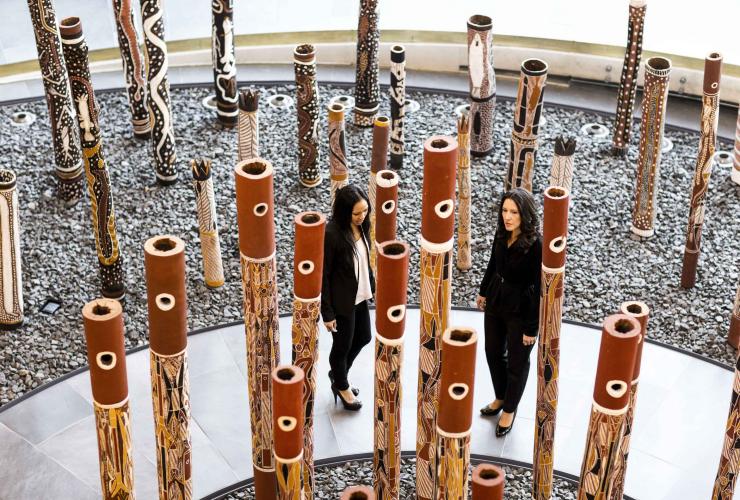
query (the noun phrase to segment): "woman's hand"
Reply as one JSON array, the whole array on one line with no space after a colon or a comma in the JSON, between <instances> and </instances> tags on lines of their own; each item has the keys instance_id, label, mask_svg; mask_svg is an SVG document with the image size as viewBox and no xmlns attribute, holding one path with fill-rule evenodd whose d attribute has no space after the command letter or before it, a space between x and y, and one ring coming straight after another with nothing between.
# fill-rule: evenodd
<instances>
[{"instance_id":1,"label":"woman's hand","mask_svg":"<svg viewBox=\"0 0 740 500\"><path fill-rule=\"evenodd\" d=\"M529 336L525 334L523 334L523 345L527 346L532 345L535 343L536 337L532 336Z\"/></svg>"},{"instance_id":2,"label":"woman's hand","mask_svg":"<svg viewBox=\"0 0 740 500\"><path fill-rule=\"evenodd\" d=\"M486 298L482 296L478 295L476 299L476 304L479 310L483 311L485 309L486 303Z\"/></svg>"},{"instance_id":3,"label":"woman's hand","mask_svg":"<svg viewBox=\"0 0 740 500\"><path fill-rule=\"evenodd\" d=\"M337 324L336 319L328 322L324 322L324 324L326 328L329 332L337 332Z\"/></svg>"}]
</instances>

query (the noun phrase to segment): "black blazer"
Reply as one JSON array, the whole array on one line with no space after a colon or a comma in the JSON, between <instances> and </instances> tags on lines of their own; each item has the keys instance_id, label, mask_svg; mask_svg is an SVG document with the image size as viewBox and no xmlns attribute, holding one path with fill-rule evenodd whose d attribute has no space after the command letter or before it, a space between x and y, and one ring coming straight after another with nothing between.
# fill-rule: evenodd
<instances>
[{"instance_id":1,"label":"black blazer","mask_svg":"<svg viewBox=\"0 0 740 500\"><path fill-rule=\"evenodd\" d=\"M358 283L354 268L354 254L348 251L342 240L343 236L339 227L335 222L331 221L327 224L325 232L323 274L321 304L321 314L324 322L333 321L337 315L348 316L352 313L357 293ZM370 251L368 243L369 236L362 230L362 236L367 250L368 262L368 270L372 292L375 292L375 282L373 273L369 263Z\"/></svg>"},{"instance_id":2,"label":"black blazer","mask_svg":"<svg viewBox=\"0 0 740 500\"><path fill-rule=\"evenodd\" d=\"M486 298L486 313L510 317L517 316L521 318L524 330L529 336L536 336L539 328L539 305L541 281L542 244L540 236L526 249L520 238L509 248L505 239L495 239L490 259L483 279L480 286L479 294Z\"/></svg>"}]
</instances>

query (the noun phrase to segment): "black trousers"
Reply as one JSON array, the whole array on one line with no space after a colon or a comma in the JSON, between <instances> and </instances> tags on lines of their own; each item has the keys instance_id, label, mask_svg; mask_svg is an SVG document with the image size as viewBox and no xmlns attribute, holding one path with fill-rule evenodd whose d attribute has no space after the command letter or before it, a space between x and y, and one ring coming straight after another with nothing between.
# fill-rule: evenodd
<instances>
[{"instance_id":1,"label":"black trousers","mask_svg":"<svg viewBox=\"0 0 740 500\"><path fill-rule=\"evenodd\" d=\"M364 301L355 305L350 316L336 315L337 327L337 332L332 332L333 342L329 357L330 366L337 390L349 390L348 373L355 359L365 345L371 342L371 332L368 302Z\"/></svg>"},{"instance_id":2,"label":"black trousers","mask_svg":"<svg viewBox=\"0 0 740 500\"><path fill-rule=\"evenodd\" d=\"M486 357L495 393L497 399L504 401L503 411L510 413L515 411L522 397L528 377L530 365L529 357L534 345L526 346L522 343L524 331L520 318L509 318L486 313L484 321Z\"/></svg>"}]
</instances>

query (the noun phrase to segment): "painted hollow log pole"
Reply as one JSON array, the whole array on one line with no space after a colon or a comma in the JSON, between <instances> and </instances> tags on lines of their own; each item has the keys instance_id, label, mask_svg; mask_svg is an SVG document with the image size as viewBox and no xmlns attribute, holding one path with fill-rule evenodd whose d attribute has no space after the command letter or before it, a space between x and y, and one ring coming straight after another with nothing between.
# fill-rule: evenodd
<instances>
[{"instance_id":1,"label":"painted hollow log pole","mask_svg":"<svg viewBox=\"0 0 740 500\"><path fill-rule=\"evenodd\" d=\"M313 187L318 185L321 181L318 164L319 160L319 102L318 86L316 78L316 54L313 45L303 44L296 47L294 51L294 67L296 83L297 104L298 140L298 168L299 182L306 187Z\"/></svg>"},{"instance_id":2,"label":"painted hollow log pole","mask_svg":"<svg viewBox=\"0 0 740 500\"><path fill-rule=\"evenodd\" d=\"M377 193L376 198L377 216L374 246L377 247L381 244L396 239L398 204L398 195L399 175L390 170L382 170L376 176Z\"/></svg>"},{"instance_id":3,"label":"painted hollow log pole","mask_svg":"<svg viewBox=\"0 0 740 500\"><path fill-rule=\"evenodd\" d=\"M470 458L470 437L472 426L473 397L477 340L477 332L472 328L452 327L446 330L442 337L442 358L439 412L437 424L436 459L438 473L435 498L439 500L454 499L467 499Z\"/></svg>"},{"instance_id":4,"label":"painted hollow log pole","mask_svg":"<svg viewBox=\"0 0 740 500\"><path fill-rule=\"evenodd\" d=\"M406 75L405 66L405 47L402 45L395 45L391 48L390 85L391 136L390 141L390 163L392 168L400 168L403 166L404 150L404 139L405 103L406 99L405 82Z\"/></svg>"},{"instance_id":5,"label":"painted hollow log pole","mask_svg":"<svg viewBox=\"0 0 740 500\"><path fill-rule=\"evenodd\" d=\"M467 23L468 69L470 96L470 117L471 123L470 152L472 156L481 157L489 155L493 150L493 128L496 99L496 85L493 64L493 46L492 21L490 17L482 15L475 15L470 17Z\"/></svg>"},{"instance_id":6,"label":"painted hollow log pole","mask_svg":"<svg viewBox=\"0 0 740 500\"><path fill-rule=\"evenodd\" d=\"M103 499L134 499L134 479L131 429L122 308L117 300L101 298L87 303L82 310L84 330L90 374L95 420L96 424L102 494Z\"/></svg>"},{"instance_id":7,"label":"painted hollow log pole","mask_svg":"<svg viewBox=\"0 0 740 500\"><path fill-rule=\"evenodd\" d=\"M717 138L719 97L722 57L720 53L711 53L705 58L705 62L699 145L690 203L686 243L684 251L681 279L681 288L691 288L695 285L706 206L706 197L713 165Z\"/></svg>"},{"instance_id":8,"label":"painted hollow log pole","mask_svg":"<svg viewBox=\"0 0 740 500\"><path fill-rule=\"evenodd\" d=\"M451 136L433 136L424 143L423 156L424 163L423 170L420 272L421 272L419 373L417 394L416 481L417 498L427 500L434 498L436 491L436 480L435 454L437 416L439 405L439 383L442 334L447 327L450 309L452 272L451 265L454 236L454 206L457 156L458 144Z\"/></svg>"},{"instance_id":9,"label":"painted hollow log pole","mask_svg":"<svg viewBox=\"0 0 740 500\"><path fill-rule=\"evenodd\" d=\"M154 416L159 494L160 500L192 498L190 416L189 381L187 354L187 306L185 252L185 243L175 236L164 235L151 238L144 244L144 260L149 326L151 387Z\"/></svg>"},{"instance_id":10,"label":"painted hollow log pole","mask_svg":"<svg viewBox=\"0 0 740 500\"><path fill-rule=\"evenodd\" d=\"M549 182L550 186L557 186L565 188L570 192L572 189L572 185L574 158L577 142L575 138L571 137L558 136L555 140L553 160L551 170Z\"/></svg>"},{"instance_id":11,"label":"painted hollow log pole","mask_svg":"<svg viewBox=\"0 0 740 500\"><path fill-rule=\"evenodd\" d=\"M586 500L600 498L610 498L613 484L613 465L620 450L619 442L629 404L630 389L636 353L641 333L640 323L628 315L616 314L607 317L604 321L594 387L593 400L577 496L578 500Z\"/></svg>"},{"instance_id":12,"label":"painted hollow log pole","mask_svg":"<svg viewBox=\"0 0 740 500\"><path fill-rule=\"evenodd\" d=\"M234 45L233 12L233 0L212 0L212 58L217 110L217 117L220 124L226 127L231 128L237 125L239 112L237 103L238 99L235 52Z\"/></svg>"},{"instance_id":13,"label":"painted hollow log pole","mask_svg":"<svg viewBox=\"0 0 740 500\"><path fill-rule=\"evenodd\" d=\"M732 500L736 482L740 468L740 357L736 361L732 395L721 454L712 494L712 500Z\"/></svg>"},{"instance_id":14,"label":"painted hollow log pole","mask_svg":"<svg viewBox=\"0 0 740 500\"><path fill-rule=\"evenodd\" d=\"M505 186L505 192L518 186L532 192L532 182L536 159L538 133L548 69L547 63L539 59L528 59L522 62L516 101L514 108L514 120L511 135L511 141L509 163Z\"/></svg>"},{"instance_id":15,"label":"painted hollow log pole","mask_svg":"<svg viewBox=\"0 0 740 500\"><path fill-rule=\"evenodd\" d=\"M236 199L243 295L244 316L246 336L248 386L252 440L252 460L254 468L255 497L269 499L275 498L276 490L275 468L273 458L272 399L271 374L279 362L279 348L276 258L273 189L273 167L269 161L259 158L252 158L238 163L235 169Z\"/></svg>"},{"instance_id":16,"label":"painted hollow log pole","mask_svg":"<svg viewBox=\"0 0 740 500\"><path fill-rule=\"evenodd\" d=\"M634 106L636 96L638 72L641 63L643 31L647 0L630 0L627 43L618 92L616 113L612 143L612 151L615 155L624 156L627 152L630 141Z\"/></svg>"},{"instance_id":17,"label":"painted hollow log pole","mask_svg":"<svg viewBox=\"0 0 740 500\"><path fill-rule=\"evenodd\" d=\"M620 447L620 453L617 454L613 472L613 484L610 497L606 500L622 500L624 490L628 458L639 384L642 353L647 332L647 325L650 310L645 303L637 301L624 302L620 307L620 313L633 317L640 323L640 335L636 352L629 399L629 405L625 417Z\"/></svg>"},{"instance_id":18,"label":"painted hollow log pole","mask_svg":"<svg viewBox=\"0 0 740 500\"><path fill-rule=\"evenodd\" d=\"M172 184L176 181L178 174L175 167L176 158L174 128L170 102L168 74L168 59L167 46L165 42L163 0L141 0L141 7L145 49L145 58L148 80L147 104L149 112L151 128L151 133L156 179L159 184L166 185Z\"/></svg>"},{"instance_id":19,"label":"painted hollow log pole","mask_svg":"<svg viewBox=\"0 0 740 500\"><path fill-rule=\"evenodd\" d=\"M378 116L374 119L369 181L368 194L371 208L370 215L370 235L371 243L370 264L375 274L376 270L376 250L375 243L376 239L375 235L376 219L376 179L377 173L386 168L387 163L390 127L390 119L386 116Z\"/></svg>"},{"instance_id":20,"label":"painted hollow log pole","mask_svg":"<svg viewBox=\"0 0 740 500\"><path fill-rule=\"evenodd\" d=\"M651 57L645 64L645 78L642 106L641 131L637 167L637 179L630 231L641 237L652 237L655 231L654 227L656 218L660 160L669 80L671 68L671 60L660 57Z\"/></svg>"},{"instance_id":21,"label":"painted hollow log pole","mask_svg":"<svg viewBox=\"0 0 740 500\"><path fill-rule=\"evenodd\" d=\"M238 105L239 109L238 116L238 144L237 149L238 161L242 161L249 158L259 157L259 117L258 113L259 95L259 91L254 89L247 89L240 92Z\"/></svg>"},{"instance_id":22,"label":"painted hollow log pole","mask_svg":"<svg viewBox=\"0 0 740 500\"><path fill-rule=\"evenodd\" d=\"M102 147L102 134L98 120L99 109L91 83L88 61L88 50L79 18L71 17L62 20L60 27L62 43L71 85L73 99L76 105L80 137L89 194L92 206L92 222L99 265L101 284L101 292L104 297L122 300L126 291L124 269L118 241L114 206L109 175Z\"/></svg>"},{"instance_id":23,"label":"painted hollow log pole","mask_svg":"<svg viewBox=\"0 0 740 500\"><path fill-rule=\"evenodd\" d=\"M212 177L211 160L202 159L191 160L191 168L195 193L196 206L201 252L203 260L204 277L206 285L211 288L217 288L225 283L217 221L215 200Z\"/></svg>"},{"instance_id":24,"label":"painted hollow log pole","mask_svg":"<svg viewBox=\"0 0 740 500\"><path fill-rule=\"evenodd\" d=\"M339 500L375 500L375 495L372 488L365 486L353 486L345 489L342 493Z\"/></svg>"},{"instance_id":25,"label":"painted hollow log pole","mask_svg":"<svg viewBox=\"0 0 740 500\"><path fill-rule=\"evenodd\" d=\"M72 206L82 198L84 186L83 165L77 126L66 66L57 25L55 12L52 0L28 0L28 4L35 37L41 74L49 113L56 169L57 185L57 196L66 206Z\"/></svg>"},{"instance_id":26,"label":"painted hollow log pole","mask_svg":"<svg viewBox=\"0 0 740 500\"><path fill-rule=\"evenodd\" d=\"M381 500L398 500L400 491L402 376L402 367L407 297L409 248L406 243L395 240L390 240L378 246L378 265L376 303L375 372L374 381L374 448L373 481L375 496Z\"/></svg>"},{"instance_id":27,"label":"painted hollow log pole","mask_svg":"<svg viewBox=\"0 0 740 500\"><path fill-rule=\"evenodd\" d=\"M491 464L481 463L472 471L472 500L504 500L505 472L500 467Z\"/></svg>"},{"instance_id":28,"label":"painted hollow log pole","mask_svg":"<svg viewBox=\"0 0 740 500\"><path fill-rule=\"evenodd\" d=\"M140 44L134 24L134 20L131 5L132 0L113 0L112 2L118 37L118 41L125 79L134 136L140 138L149 138L150 130L150 122L146 99L147 93L147 83L144 68L144 61L140 49Z\"/></svg>"},{"instance_id":29,"label":"painted hollow log pole","mask_svg":"<svg viewBox=\"0 0 740 500\"><path fill-rule=\"evenodd\" d=\"M472 260L470 242L471 220L471 190L470 167L470 130L469 111L464 109L457 122L458 160L457 170L458 210L457 256L456 263L457 268L464 271L468 270L472 265Z\"/></svg>"},{"instance_id":30,"label":"painted hollow log pole","mask_svg":"<svg viewBox=\"0 0 740 500\"><path fill-rule=\"evenodd\" d=\"M740 106L738 109L738 116L736 124L736 129L734 145L733 164L733 168L731 172L731 180L737 184L740 184Z\"/></svg>"},{"instance_id":31,"label":"painted hollow log pole","mask_svg":"<svg viewBox=\"0 0 740 500\"><path fill-rule=\"evenodd\" d=\"M736 349L740 346L740 285L738 285L733 305L732 313L730 321L730 327L728 337L728 343Z\"/></svg>"},{"instance_id":32,"label":"painted hollow log pole","mask_svg":"<svg viewBox=\"0 0 740 500\"><path fill-rule=\"evenodd\" d=\"M537 392L534 449L533 456L533 484L532 495L535 500L549 500L552 495L553 484L554 444L559 389L560 335L564 294L564 278L566 258L569 198L569 191L565 188L551 186L546 189L544 196L543 227L543 245L539 318L539 331L537 355Z\"/></svg>"},{"instance_id":33,"label":"painted hollow log pole","mask_svg":"<svg viewBox=\"0 0 740 500\"><path fill-rule=\"evenodd\" d=\"M378 25L378 0L360 0L360 6L357 36L355 91L354 124L360 127L371 127L379 108L380 96L380 91L378 79L378 53L380 36Z\"/></svg>"},{"instance_id":34,"label":"painted hollow log pole","mask_svg":"<svg viewBox=\"0 0 740 500\"><path fill-rule=\"evenodd\" d=\"M344 106L339 103L335 103L328 106L328 128L329 150L330 187L331 205L333 205L336 191L344 186L348 185L349 172L345 144Z\"/></svg>"},{"instance_id":35,"label":"painted hollow log pole","mask_svg":"<svg viewBox=\"0 0 740 500\"><path fill-rule=\"evenodd\" d=\"M298 366L284 365L274 369L272 373L272 388L273 396L272 403L275 455L275 465L277 484L277 499L282 500L301 500L314 497L304 497L302 468L303 464L304 430L304 407L302 403L304 388L304 372Z\"/></svg>"},{"instance_id":36,"label":"painted hollow log pole","mask_svg":"<svg viewBox=\"0 0 740 500\"><path fill-rule=\"evenodd\" d=\"M303 370L305 375L302 396L304 420L303 443L303 487L306 498L313 498L313 492L315 487L313 457L314 442L313 435L313 414L314 400L317 381L316 368L318 361L318 344L319 334L318 323L321 299L324 239L326 220L325 216L318 212L301 212L294 217L295 235L295 244L293 266L294 293L292 327L292 364Z\"/></svg>"},{"instance_id":37,"label":"painted hollow log pole","mask_svg":"<svg viewBox=\"0 0 740 500\"><path fill-rule=\"evenodd\" d=\"M0 329L10 329L20 326L24 320L24 309L23 305L19 215L18 198L15 172L5 169L0 169L0 284Z\"/></svg>"}]
</instances>

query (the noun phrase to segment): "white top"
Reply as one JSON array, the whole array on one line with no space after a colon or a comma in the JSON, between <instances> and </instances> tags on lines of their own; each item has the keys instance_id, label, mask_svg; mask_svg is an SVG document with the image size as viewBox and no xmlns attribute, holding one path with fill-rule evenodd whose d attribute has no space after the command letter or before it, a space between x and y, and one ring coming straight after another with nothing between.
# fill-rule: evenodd
<instances>
[{"instance_id":1,"label":"white top","mask_svg":"<svg viewBox=\"0 0 740 500\"><path fill-rule=\"evenodd\" d=\"M364 236L361 235L359 239L355 241L355 254L354 258L355 274L357 278L358 284L357 292L355 301L355 305L361 302L372 298L372 293L368 269L369 265L367 248L364 240Z\"/></svg>"}]
</instances>

